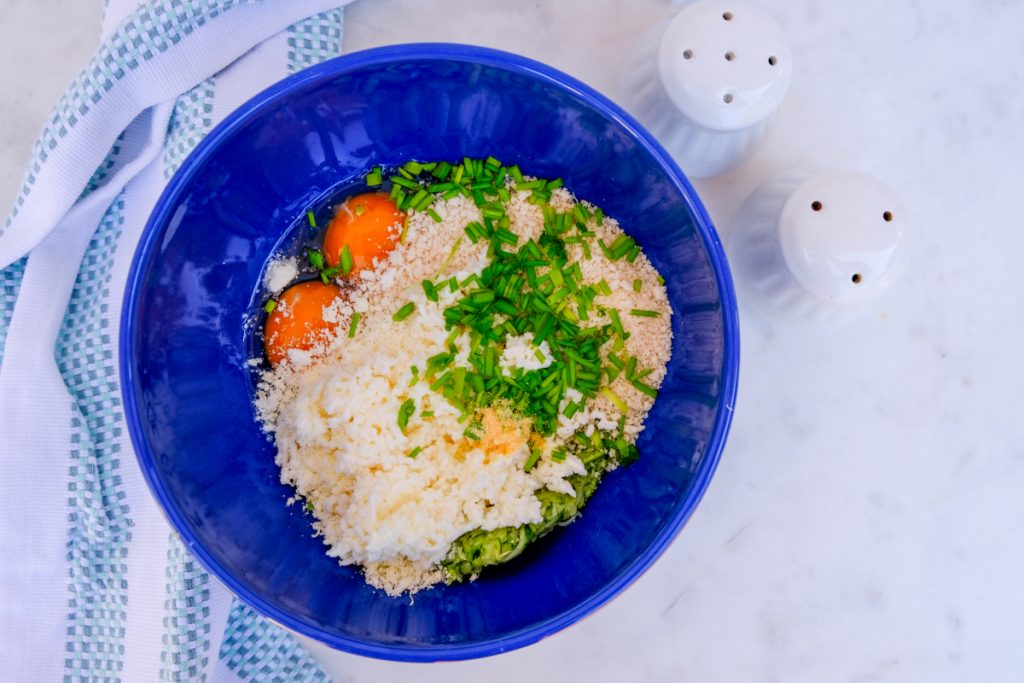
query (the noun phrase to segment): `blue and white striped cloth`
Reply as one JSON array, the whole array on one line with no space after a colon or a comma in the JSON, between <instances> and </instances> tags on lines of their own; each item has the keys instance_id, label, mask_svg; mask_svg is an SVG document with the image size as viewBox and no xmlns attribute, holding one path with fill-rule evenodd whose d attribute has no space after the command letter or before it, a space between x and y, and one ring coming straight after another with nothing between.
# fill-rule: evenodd
<instances>
[{"instance_id":1,"label":"blue and white striped cloth","mask_svg":"<svg viewBox=\"0 0 1024 683\"><path fill-rule=\"evenodd\" d=\"M120 308L127 270L143 225L167 180L211 127L254 93L289 73L341 53L342 0L107 0L100 49L61 98L38 141L15 206L0 232L0 546L5 558L0 565L0 681L306 681L327 680L324 673L292 637L234 599L199 566L167 524L142 479L125 429L117 368Z\"/></svg>"}]
</instances>

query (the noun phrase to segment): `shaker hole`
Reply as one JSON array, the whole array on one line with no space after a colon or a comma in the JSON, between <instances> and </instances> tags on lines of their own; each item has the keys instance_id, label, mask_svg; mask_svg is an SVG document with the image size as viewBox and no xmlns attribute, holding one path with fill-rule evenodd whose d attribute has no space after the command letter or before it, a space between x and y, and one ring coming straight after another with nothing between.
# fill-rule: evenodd
<instances>
[{"instance_id":1,"label":"shaker hole","mask_svg":"<svg viewBox=\"0 0 1024 683\"><path fill-rule=\"evenodd\" d=\"M733 61L735 58L735 53L731 51L727 51L724 56L727 61Z\"/></svg>"},{"instance_id":2,"label":"shaker hole","mask_svg":"<svg viewBox=\"0 0 1024 683\"><path fill-rule=\"evenodd\" d=\"M822 210L823 206L822 202L816 200L812 202L811 207L813 211L817 212Z\"/></svg>"},{"instance_id":3,"label":"shaker hole","mask_svg":"<svg viewBox=\"0 0 1024 683\"><path fill-rule=\"evenodd\" d=\"M729 11L725 11L722 16L725 21L731 21L733 18L733 13Z\"/></svg>"},{"instance_id":4,"label":"shaker hole","mask_svg":"<svg viewBox=\"0 0 1024 683\"><path fill-rule=\"evenodd\" d=\"M776 65L778 60L775 56L771 56L768 58L768 62L770 66L774 66Z\"/></svg>"},{"instance_id":5,"label":"shaker hole","mask_svg":"<svg viewBox=\"0 0 1024 683\"><path fill-rule=\"evenodd\" d=\"M726 93L723 97L723 101L727 104L731 104L734 100L734 95L731 93Z\"/></svg>"},{"instance_id":6,"label":"shaker hole","mask_svg":"<svg viewBox=\"0 0 1024 683\"><path fill-rule=\"evenodd\" d=\"M683 52L683 55L684 59L688 60L692 59L693 55L693 51L689 49L688 49Z\"/></svg>"},{"instance_id":7,"label":"shaker hole","mask_svg":"<svg viewBox=\"0 0 1024 683\"><path fill-rule=\"evenodd\" d=\"M893 219L893 214L889 211L885 211L883 214L883 219L887 222L891 222Z\"/></svg>"},{"instance_id":8,"label":"shaker hole","mask_svg":"<svg viewBox=\"0 0 1024 683\"><path fill-rule=\"evenodd\" d=\"M852 275L851 280L854 284L858 284L861 283L862 279L862 275L860 273L856 273Z\"/></svg>"}]
</instances>

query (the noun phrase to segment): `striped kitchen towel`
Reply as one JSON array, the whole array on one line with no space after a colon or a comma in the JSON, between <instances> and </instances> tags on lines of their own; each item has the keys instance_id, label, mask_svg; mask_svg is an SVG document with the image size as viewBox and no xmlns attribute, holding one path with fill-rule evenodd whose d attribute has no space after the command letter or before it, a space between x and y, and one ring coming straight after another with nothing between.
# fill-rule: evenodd
<instances>
[{"instance_id":1,"label":"striped kitchen towel","mask_svg":"<svg viewBox=\"0 0 1024 683\"><path fill-rule=\"evenodd\" d=\"M100 48L61 98L39 138L16 203L0 232L0 544L6 558L0 565L0 681L326 681L326 675L292 637L234 599L199 566L167 524L144 483L125 428L117 368L120 309L128 267L145 221L165 184L200 139L231 110L276 79L340 53L343 0L107 0Z\"/></svg>"}]
</instances>

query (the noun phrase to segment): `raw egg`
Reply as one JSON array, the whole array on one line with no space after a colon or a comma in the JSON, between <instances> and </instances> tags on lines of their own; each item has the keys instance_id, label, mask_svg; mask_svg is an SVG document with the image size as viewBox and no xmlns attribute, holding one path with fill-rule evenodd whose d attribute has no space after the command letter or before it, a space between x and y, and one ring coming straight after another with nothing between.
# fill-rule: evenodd
<instances>
[{"instance_id":1,"label":"raw egg","mask_svg":"<svg viewBox=\"0 0 1024 683\"><path fill-rule=\"evenodd\" d=\"M340 265L342 249L347 245L352 258L352 272L372 267L374 259L383 259L398 241L403 222L406 216L386 194L376 193L363 193L349 198L339 207L326 232L323 250L327 265L332 267Z\"/></svg>"},{"instance_id":2,"label":"raw egg","mask_svg":"<svg viewBox=\"0 0 1024 683\"><path fill-rule=\"evenodd\" d=\"M337 286L323 283L319 281L309 281L293 285L284 291L278 299L274 308L267 317L264 329L264 343L267 355L271 363L276 365L285 359L290 349L308 350L324 338L325 334L337 326L323 319L323 309L334 302L341 292Z\"/></svg>"}]
</instances>

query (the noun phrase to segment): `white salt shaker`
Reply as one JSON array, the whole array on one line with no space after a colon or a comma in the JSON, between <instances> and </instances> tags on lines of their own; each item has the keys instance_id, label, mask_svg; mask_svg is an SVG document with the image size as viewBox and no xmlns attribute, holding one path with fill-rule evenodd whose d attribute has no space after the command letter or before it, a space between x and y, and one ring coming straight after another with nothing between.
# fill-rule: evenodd
<instances>
[{"instance_id":1,"label":"white salt shaker","mask_svg":"<svg viewBox=\"0 0 1024 683\"><path fill-rule=\"evenodd\" d=\"M751 304L770 317L783 322L844 324L855 319L865 311L866 304L892 285L904 269L909 256L910 226L896 195L875 178L857 171L802 167L785 173L754 191L740 208L730 239L730 258L741 304Z\"/></svg>"},{"instance_id":2,"label":"white salt shaker","mask_svg":"<svg viewBox=\"0 0 1024 683\"><path fill-rule=\"evenodd\" d=\"M777 22L761 8L743 1L695 0L672 18L652 28L635 47L623 74L627 106L662 143L689 176L704 177L723 173L739 163L762 139L789 86L792 73L792 54L787 37Z\"/></svg>"}]
</instances>

